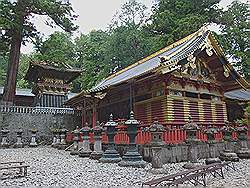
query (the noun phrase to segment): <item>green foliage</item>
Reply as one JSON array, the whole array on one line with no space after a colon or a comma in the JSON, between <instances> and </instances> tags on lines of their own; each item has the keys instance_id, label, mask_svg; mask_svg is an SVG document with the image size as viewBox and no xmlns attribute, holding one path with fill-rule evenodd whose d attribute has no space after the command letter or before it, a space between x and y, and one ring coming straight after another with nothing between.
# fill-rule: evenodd
<instances>
[{"instance_id":1,"label":"green foliage","mask_svg":"<svg viewBox=\"0 0 250 188\"><path fill-rule=\"evenodd\" d=\"M109 36L106 32L102 31L98 30L100 31L92 31L87 35L81 34L81 36L75 39L75 48L77 59L77 67L81 67L83 70L82 76L76 80L73 84L76 86L76 85L81 86L82 89L89 89L94 86L97 82L106 77L109 71L109 64L106 60L106 57L105 52L108 45L107 42Z\"/></svg>"},{"instance_id":2,"label":"green foliage","mask_svg":"<svg viewBox=\"0 0 250 188\"><path fill-rule=\"evenodd\" d=\"M40 33L37 30L31 18L36 15L43 15L48 17L47 24L53 27L56 25L60 27L65 31L70 32L75 30L78 28L71 22L77 18L73 13L73 10L71 4L67 2L59 0L18 0L12 3L7 0L1 0L0 5L0 55L5 55L9 54L9 63L7 71L7 78L4 91L3 100L13 102L11 97L7 94L15 91L16 83L16 79L15 75L17 75L20 56L20 52L21 44L34 39L34 38L38 37ZM23 80L19 78L21 86L26 86L26 84ZM12 79L12 82L9 81Z\"/></svg>"},{"instance_id":3,"label":"green foliage","mask_svg":"<svg viewBox=\"0 0 250 188\"><path fill-rule=\"evenodd\" d=\"M149 18L145 5L134 1L129 1L122 6L122 10L115 15L108 31L92 31L88 34L82 34L73 41L71 34L63 32L56 32L45 39L40 38L39 33L33 24L30 20L31 14L48 15L49 19L47 24L53 26L58 25L66 31L71 31L77 29L71 22L76 18L73 14L73 10L70 4L55 0L19 0L27 13L23 27L23 41L25 42L31 38L35 42L36 52L30 55L22 55L20 59L20 64L18 76L18 87L28 87L28 84L23 79L26 72L29 60L65 63L83 70L83 74L73 82L73 91L78 92L83 89L89 89L104 78L113 73L135 62L145 56L196 31L205 24L210 23L222 23L222 34L220 39L227 54L233 55L234 60L238 61L237 65L247 78L249 78L249 22L246 21L249 16L246 5L239 3L233 3L225 13L217 7L220 0L161 0L158 5L154 7L152 14ZM9 40L11 36L11 29L20 27L14 20L17 13L16 3L10 3L6 0L0 1L0 53L5 54L9 52ZM6 60L0 57L0 79L5 77L7 68ZM1 79L0 84L5 82Z\"/></svg>"},{"instance_id":4,"label":"green foliage","mask_svg":"<svg viewBox=\"0 0 250 188\"><path fill-rule=\"evenodd\" d=\"M233 60L235 65L240 73L246 77L246 79L250 80L250 40L249 42L250 34L250 25L249 20L250 14L248 5L244 3L240 3L239 1L234 1L228 8L228 10L224 12L221 18L221 23L222 23L221 27L222 31L221 35L219 35L219 39L227 55Z\"/></svg>"},{"instance_id":5,"label":"green foliage","mask_svg":"<svg viewBox=\"0 0 250 188\"><path fill-rule=\"evenodd\" d=\"M156 38L159 39L153 42L153 46L159 47L161 48L182 38L198 30L202 26L207 23L216 23L218 22L217 18L220 13L220 9L217 8L217 4L221 1L219 0L198 0L200 1L194 0L161 0L157 6L153 9L153 13L150 19L150 23L148 24L147 29L154 34ZM155 42L159 44L157 45L154 44Z\"/></svg>"},{"instance_id":6,"label":"green foliage","mask_svg":"<svg viewBox=\"0 0 250 188\"><path fill-rule=\"evenodd\" d=\"M40 42L36 44L37 51L41 53L39 54L38 55L38 59L41 61L61 63L66 63L70 65L74 64L75 58L75 54L74 49L75 47L71 39L71 35L68 33L56 32L54 33L48 37L48 39L44 41L40 41Z\"/></svg>"}]
</instances>

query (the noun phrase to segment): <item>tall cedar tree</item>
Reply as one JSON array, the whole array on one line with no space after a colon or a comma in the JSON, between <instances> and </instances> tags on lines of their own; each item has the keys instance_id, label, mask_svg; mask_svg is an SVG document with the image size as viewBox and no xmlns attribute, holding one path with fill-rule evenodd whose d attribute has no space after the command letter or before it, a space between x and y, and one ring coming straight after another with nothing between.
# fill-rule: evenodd
<instances>
[{"instance_id":1,"label":"tall cedar tree","mask_svg":"<svg viewBox=\"0 0 250 188\"><path fill-rule=\"evenodd\" d=\"M39 33L30 19L32 17L35 15L44 15L48 17L47 25L53 26L57 25L67 32L75 31L77 28L72 22L76 17L73 13L72 5L68 2L56 0L18 0L15 2L11 3L7 0L2 0L0 3L0 18L1 40L10 51L9 56L9 60L7 73L7 77L4 91L3 98L4 103L9 104L13 104L13 100L15 95L17 73L19 64L21 43L26 41L37 36ZM6 10L10 10L7 13Z\"/></svg>"}]
</instances>

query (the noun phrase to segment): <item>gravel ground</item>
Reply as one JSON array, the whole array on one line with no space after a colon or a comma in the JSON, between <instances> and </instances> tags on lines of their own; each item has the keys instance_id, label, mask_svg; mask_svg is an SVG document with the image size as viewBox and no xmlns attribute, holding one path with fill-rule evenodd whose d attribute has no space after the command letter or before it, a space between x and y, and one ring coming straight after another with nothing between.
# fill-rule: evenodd
<instances>
[{"instance_id":1,"label":"gravel ground","mask_svg":"<svg viewBox=\"0 0 250 188\"><path fill-rule=\"evenodd\" d=\"M23 161L30 166L28 169L28 176L23 178L10 179L0 180L0 187L9 186L20 187L39 186L50 187L54 186L75 187L111 187L115 186L124 187L140 187L142 182L144 182L153 178L163 176L161 175L154 175L150 173L150 163L145 169L141 169L125 167L120 167L116 164L102 164L97 161L86 158L80 158L77 156L72 156L67 152L48 147L41 147L37 148L6 149L0 149L0 162L5 161ZM240 162L235 164L237 171L230 170L224 172L225 179L219 178L208 178L208 187L222 187L226 188L237 187L250 187L250 160L241 160ZM163 166L168 174L174 173L184 169L182 167L183 163L179 163L175 164L167 164ZM178 187L195 187L190 185L184 185Z\"/></svg>"}]
</instances>

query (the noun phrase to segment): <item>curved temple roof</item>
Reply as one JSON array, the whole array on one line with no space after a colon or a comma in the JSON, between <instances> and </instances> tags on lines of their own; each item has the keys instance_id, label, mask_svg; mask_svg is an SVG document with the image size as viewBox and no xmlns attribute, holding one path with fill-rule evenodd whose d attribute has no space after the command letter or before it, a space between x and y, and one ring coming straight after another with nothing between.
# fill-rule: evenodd
<instances>
[{"instance_id":1,"label":"curved temple roof","mask_svg":"<svg viewBox=\"0 0 250 188\"><path fill-rule=\"evenodd\" d=\"M250 92L249 88L248 90L238 89L240 90L235 90L227 92L223 95L225 95L225 97L232 99L245 101L249 101L250 99Z\"/></svg>"},{"instance_id":2,"label":"curved temple roof","mask_svg":"<svg viewBox=\"0 0 250 188\"><path fill-rule=\"evenodd\" d=\"M102 81L91 89L86 92L98 92L103 90L109 87L125 82L129 80L150 72L155 71L158 67L162 66L167 68L167 71L164 73L167 73L177 69L180 67L177 63L181 60L186 58L197 50L202 48L203 49L206 44L207 46L208 40L214 40L210 33L211 32L205 28L207 27L202 27L201 29L194 33L172 44L145 58L110 76ZM230 71L234 79L245 89L249 87L249 84L245 80L241 78L228 62L223 60L222 64L226 64L226 66ZM218 45L216 41L212 41L215 42L216 47L221 52L218 52L222 54L222 49ZM167 61L162 62L159 57L163 57Z\"/></svg>"},{"instance_id":3,"label":"curved temple roof","mask_svg":"<svg viewBox=\"0 0 250 188\"><path fill-rule=\"evenodd\" d=\"M161 62L159 58L162 56L166 57L170 57L169 61L174 62L178 62L176 61L186 57L196 49L204 40L208 34L209 33L208 31L204 31L203 35L200 35L200 29L198 32L194 33L179 41L171 45L166 47L159 51L147 57L116 73L105 79L98 84L96 86L89 90L89 92L95 92L100 91L109 87L110 86L115 85L133 78L140 76L149 72L155 69L161 65ZM171 71L178 68L178 66L173 66L175 67L172 67Z\"/></svg>"}]
</instances>

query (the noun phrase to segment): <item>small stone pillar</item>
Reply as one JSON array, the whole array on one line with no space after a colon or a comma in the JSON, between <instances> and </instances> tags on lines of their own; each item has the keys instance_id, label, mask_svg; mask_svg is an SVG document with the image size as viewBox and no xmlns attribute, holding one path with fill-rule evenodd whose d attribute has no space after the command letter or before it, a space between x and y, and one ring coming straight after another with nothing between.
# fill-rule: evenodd
<instances>
[{"instance_id":1,"label":"small stone pillar","mask_svg":"<svg viewBox=\"0 0 250 188\"><path fill-rule=\"evenodd\" d=\"M56 137L56 145L54 146L58 147L60 145L61 141L60 137L61 131L60 133L61 130L60 129L56 130L58 131Z\"/></svg>"},{"instance_id":2,"label":"small stone pillar","mask_svg":"<svg viewBox=\"0 0 250 188\"><path fill-rule=\"evenodd\" d=\"M195 163L198 163L198 150L197 145L201 142L197 139L196 134L199 129L200 129L197 124L193 122L191 116L189 116L189 120L188 123L183 126L183 128L186 132L187 138L185 142L187 144L188 148L188 161L183 167L188 169L193 168L198 164Z\"/></svg>"},{"instance_id":3,"label":"small stone pillar","mask_svg":"<svg viewBox=\"0 0 250 188\"><path fill-rule=\"evenodd\" d=\"M57 147L58 149L63 150L67 148L66 137L66 135L68 131L66 128L62 128L62 130L61 128L59 132L60 134L60 138L61 138L60 142Z\"/></svg>"},{"instance_id":4,"label":"small stone pillar","mask_svg":"<svg viewBox=\"0 0 250 188\"><path fill-rule=\"evenodd\" d=\"M15 148L20 148L24 147L24 144L22 142L22 138L23 130L22 129L18 129L16 132L17 136L17 141L14 145Z\"/></svg>"},{"instance_id":5,"label":"small stone pillar","mask_svg":"<svg viewBox=\"0 0 250 188\"><path fill-rule=\"evenodd\" d=\"M226 122L224 126L221 129L221 130L223 134L223 139L225 144L225 148L220 154L219 158L223 161L231 161L235 162L239 161L239 159L236 153L233 152L233 148L232 143L233 142L232 137L232 132L236 130L231 126L230 126L228 122Z\"/></svg>"},{"instance_id":6,"label":"small stone pillar","mask_svg":"<svg viewBox=\"0 0 250 188\"><path fill-rule=\"evenodd\" d=\"M248 130L247 126L241 125L239 125L236 130L238 134L238 144L240 148L236 153L239 158L244 159L250 159L250 150L248 148L248 138L247 134Z\"/></svg>"},{"instance_id":7,"label":"small stone pillar","mask_svg":"<svg viewBox=\"0 0 250 188\"><path fill-rule=\"evenodd\" d=\"M113 121L113 116L111 113L110 118L110 119L105 125L105 126L107 130L108 141L109 141L108 145L108 149L104 152L102 156L99 160L100 162L105 163L117 163L121 161L122 159L119 154L115 148L114 139L114 137L116 133L116 129L117 123Z\"/></svg>"},{"instance_id":8,"label":"small stone pillar","mask_svg":"<svg viewBox=\"0 0 250 188\"><path fill-rule=\"evenodd\" d=\"M57 140L57 135L59 130L57 129L51 129L52 135L53 133L53 138L51 146L54 147L56 146Z\"/></svg>"},{"instance_id":9,"label":"small stone pillar","mask_svg":"<svg viewBox=\"0 0 250 188\"><path fill-rule=\"evenodd\" d=\"M152 167L151 172L155 174L165 173L164 169L163 168L162 153L162 149L165 144L163 141L163 134L165 131L166 130L164 126L160 124L157 120L155 120L148 130L150 131L152 139L150 145L151 145L152 153Z\"/></svg>"},{"instance_id":10,"label":"small stone pillar","mask_svg":"<svg viewBox=\"0 0 250 188\"><path fill-rule=\"evenodd\" d=\"M143 168L145 167L147 163L143 160L141 155L139 154L137 146L135 142L135 138L137 134L137 130L139 123L134 117L134 114L132 110L130 113L130 119L125 122L125 124L127 127L127 133L129 137L130 142L128 150L124 156L122 157L122 161L121 161L117 164L120 166L130 166L134 167Z\"/></svg>"},{"instance_id":11,"label":"small stone pillar","mask_svg":"<svg viewBox=\"0 0 250 188\"><path fill-rule=\"evenodd\" d=\"M209 159L208 157L205 161L206 164L219 163L221 163L221 160L220 159L216 157L217 147L216 148L217 142L215 139L214 135L219 132L218 131L218 130L212 126L209 126L208 128L204 130L204 132L207 136L208 140L207 139L207 143L209 147Z\"/></svg>"},{"instance_id":12,"label":"small stone pillar","mask_svg":"<svg viewBox=\"0 0 250 188\"><path fill-rule=\"evenodd\" d=\"M2 137L1 144L1 148L8 148L10 145L9 141L8 143L8 138L7 138L10 131L6 129L2 129L1 132Z\"/></svg>"},{"instance_id":13,"label":"small stone pillar","mask_svg":"<svg viewBox=\"0 0 250 188\"><path fill-rule=\"evenodd\" d=\"M36 134L38 130L36 129L32 129L30 130L31 132L31 143L28 145L31 147L37 147L38 145L36 141Z\"/></svg>"},{"instance_id":14,"label":"small stone pillar","mask_svg":"<svg viewBox=\"0 0 250 188\"><path fill-rule=\"evenodd\" d=\"M91 152L93 152L90 149L89 136L89 132L90 134L91 129L88 125L87 122L84 127L80 129L80 131L83 135L83 141L82 148L79 149L79 156L82 157L89 157Z\"/></svg>"},{"instance_id":15,"label":"small stone pillar","mask_svg":"<svg viewBox=\"0 0 250 188\"><path fill-rule=\"evenodd\" d=\"M96 126L92 129L94 133L94 141L95 139L94 146L94 151L91 153L90 158L93 159L97 160L101 158L103 154L102 148L102 144L101 142L103 129L100 125L99 121L97 121Z\"/></svg>"},{"instance_id":16,"label":"small stone pillar","mask_svg":"<svg viewBox=\"0 0 250 188\"><path fill-rule=\"evenodd\" d=\"M78 142L79 144L80 134L79 128L78 125L74 131L72 131L73 136L74 134L73 143L73 148L70 153L72 155L78 155L79 153L78 148L79 150Z\"/></svg>"}]
</instances>

